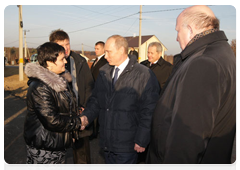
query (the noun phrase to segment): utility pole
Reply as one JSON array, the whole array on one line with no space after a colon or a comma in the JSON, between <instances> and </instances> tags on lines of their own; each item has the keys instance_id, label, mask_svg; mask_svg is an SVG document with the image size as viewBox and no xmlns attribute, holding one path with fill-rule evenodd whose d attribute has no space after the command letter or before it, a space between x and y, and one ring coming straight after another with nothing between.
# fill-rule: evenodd
<instances>
[{"instance_id":1,"label":"utility pole","mask_svg":"<svg viewBox=\"0 0 240 170\"><path fill-rule=\"evenodd\" d=\"M139 55L138 59L139 63L141 60L141 55L142 57L140 48L141 44L141 32L142 18L142 5L140 5L140 11L139 24L139 44L138 57Z\"/></svg>"},{"instance_id":2,"label":"utility pole","mask_svg":"<svg viewBox=\"0 0 240 170\"><path fill-rule=\"evenodd\" d=\"M23 81L23 29L22 14L22 5L18 5L19 11L19 81Z\"/></svg>"},{"instance_id":3,"label":"utility pole","mask_svg":"<svg viewBox=\"0 0 240 170\"><path fill-rule=\"evenodd\" d=\"M25 49L24 53L25 55L25 59L27 59L27 49L26 36L26 32L29 32L29 30L24 30L24 40L25 46L24 44Z\"/></svg>"},{"instance_id":4,"label":"utility pole","mask_svg":"<svg viewBox=\"0 0 240 170\"><path fill-rule=\"evenodd\" d=\"M82 44L82 54L84 55L83 42Z\"/></svg>"}]
</instances>

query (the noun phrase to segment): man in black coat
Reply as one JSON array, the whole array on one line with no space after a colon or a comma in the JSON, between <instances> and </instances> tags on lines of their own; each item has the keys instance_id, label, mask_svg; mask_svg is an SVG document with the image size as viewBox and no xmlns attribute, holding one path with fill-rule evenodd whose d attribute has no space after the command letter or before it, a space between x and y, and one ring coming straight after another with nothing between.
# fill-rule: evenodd
<instances>
[{"instance_id":1,"label":"man in black coat","mask_svg":"<svg viewBox=\"0 0 240 170\"><path fill-rule=\"evenodd\" d=\"M95 52L97 57L94 61L91 67L91 71L95 82L99 74L99 69L104 65L109 62L107 62L106 58L105 60L105 53L104 49L105 43L102 41L98 41L95 45ZM93 132L91 136L90 135L90 139L95 138L97 137L98 133L99 126L98 123L98 118L96 118L93 123Z\"/></svg>"},{"instance_id":2,"label":"man in black coat","mask_svg":"<svg viewBox=\"0 0 240 170\"><path fill-rule=\"evenodd\" d=\"M236 59L223 31L219 31L219 22L209 7L205 6L193 6L184 10L177 18L176 31L178 32L177 39L182 49L181 55L175 55L173 71L161 92L160 97L153 115L152 132L147 161L148 163L179 164L230 164L233 144L236 128Z\"/></svg>"},{"instance_id":3,"label":"man in black coat","mask_svg":"<svg viewBox=\"0 0 240 170\"><path fill-rule=\"evenodd\" d=\"M100 134L100 145L103 149L106 163L110 164L137 163L138 152L144 152L150 140L150 136L152 116L159 93L160 88L157 80L153 72L149 69L141 64L137 63L136 58L132 57L129 58L127 53L128 49L128 44L126 39L118 35L110 36L105 45L105 57L109 64L104 65L100 70L100 73L95 84L95 87L91 96L83 113L83 121L86 126L88 122L91 123L99 114Z\"/></svg>"},{"instance_id":4,"label":"man in black coat","mask_svg":"<svg viewBox=\"0 0 240 170\"><path fill-rule=\"evenodd\" d=\"M162 56L162 45L158 42L153 42L149 44L148 49L148 60L143 61L140 63L150 68L155 74L161 87L162 89L164 85L168 78L171 73L172 69L172 64L171 64L163 59L161 56Z\"/></svg>"},{"instance_id":5,"label":"man in black coat","mask_svg":"<svg viewBox=\"0 0 240 170\"><path fill-rule=\"evenodd\" d=\"M85 108L87 101L91 94L94 85L94 81L91 72L85 59L80 55L70 50L70 39L67 33L62 30L59 29L52 32L49 38L50 42L54 42L64 47L66 56L67 63L65 66L67 70L71 73L72 79L72 83L70 83L70 86L74 92L76 96L78 105L80 112ZM89 137L92 133L92 127L90 127L87 131L87 129L82 132L81 131L80 140L76 141L75 142L75 149L73 150L74 156L74 163L91 163L90 154Z\"/></svg>"},{"instance_id":6,"label":"man in black coat","mask_svg":"<svg viewBox=\"0 0 240 170\"><path fill-rule=\"evenodd\" d=\"M108 63L106 59L105 58L105 53L104 49L105 43L101 41L98 41L95 45L95 52L97 57L94 61L91 67L91 71L95 82L99 74L99 69L104 65L107 63Z\"/></svg>"}]
</instances>

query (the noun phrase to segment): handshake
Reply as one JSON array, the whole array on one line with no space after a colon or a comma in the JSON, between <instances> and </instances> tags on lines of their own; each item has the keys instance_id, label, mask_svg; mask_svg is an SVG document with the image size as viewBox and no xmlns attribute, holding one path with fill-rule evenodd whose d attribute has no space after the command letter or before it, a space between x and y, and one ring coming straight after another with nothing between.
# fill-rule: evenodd
<instances>
[{"instance_id":1,"label":"handshake","mask_svg":"<svg viewBox=\"0 0 240 170\"><path fill-rule=\"evenodd\" d=\"M86 126L87 126L89 122L88 123L88 118L86 116L82 116L80 117L81 121L81 129L79 130L84 130Z\"/></svg>"}]
</instances>

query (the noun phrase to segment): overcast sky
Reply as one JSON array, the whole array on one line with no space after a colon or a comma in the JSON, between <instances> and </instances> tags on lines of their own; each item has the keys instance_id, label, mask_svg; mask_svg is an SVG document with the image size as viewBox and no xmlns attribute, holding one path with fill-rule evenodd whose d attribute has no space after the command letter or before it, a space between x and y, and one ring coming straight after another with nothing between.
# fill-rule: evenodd
<instances>
[{"instance_id":1,"label":"overcast sky","mask_svg":"<svg viewBox=\"0 0 240 170\"><path fill-rule=\"evenodd\" d=\"M30 31L26 33L27 41L27 46L36 48L38 46L49 40L48 37L52 30L58 29L62 29L68 33L70 37L71 48L74 50L82 50L82 43L85 51L94 51L94 44L98 41L105 41L110 35L117 34L124 36L128 36L139 35L139 17L140 5L57 5L22 5L23 30ZM165 54L176 54L182 52L176 39L177 33L175 30L176 18L184 9L190 5L143 5L142 10L142 35L155 35L168 49ZM19 29L18 31L19 11L17 5L7 5L4 10L4 47L18 47ZM230 43L232 39L236 39L236 10L234 6L230 5L214 5L209 6L220 20L220 29L224 30Z\"/></svg>"}]
</instances>

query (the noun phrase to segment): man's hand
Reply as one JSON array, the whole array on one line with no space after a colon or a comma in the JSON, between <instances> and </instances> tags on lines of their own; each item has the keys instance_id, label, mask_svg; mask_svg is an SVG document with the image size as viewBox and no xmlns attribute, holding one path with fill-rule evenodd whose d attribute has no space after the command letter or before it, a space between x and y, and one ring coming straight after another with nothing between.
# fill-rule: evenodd
<instances>
[{"instance_id":1,"label":"man's hand","mask_svg":"<svg viewBox=\"0 0 240 170\"><path fill-rule=\"evenodd\" d=\"M81 124L81 129L79 130L84 130L85 128L88 124L88 120L86 116L82 116L80 117L81 121L82 125Z\"/></svg>"},{"instance_id":2,"label":"man's hand","mask_svg":"<svg viewBox=\"0 0 240 170\"><path fill-rule=\"evenodd\" d=\"M135 143L134 150L138 152L139 153L146 151L144 150L146 149L142 147Z\"/></svg>"}]
</instances>

